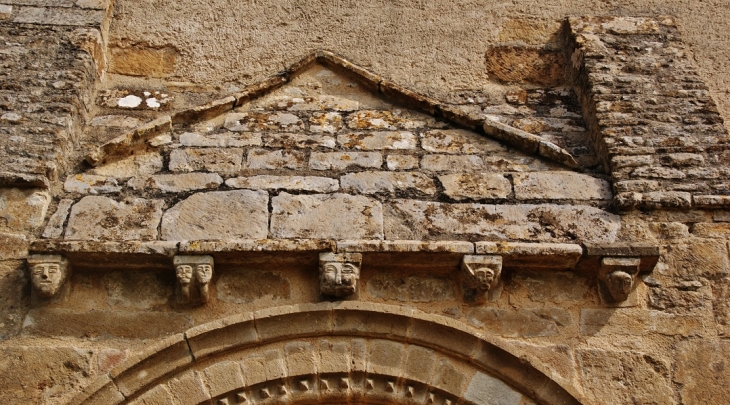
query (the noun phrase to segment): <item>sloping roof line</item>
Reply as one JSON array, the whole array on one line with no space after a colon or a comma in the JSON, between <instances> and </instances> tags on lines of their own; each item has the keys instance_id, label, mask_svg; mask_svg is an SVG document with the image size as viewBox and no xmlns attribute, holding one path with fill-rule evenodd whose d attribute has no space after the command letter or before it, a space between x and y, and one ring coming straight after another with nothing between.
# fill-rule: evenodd
<instances>
[{"instance_id":1,"label":"sloping roof line","mask_svg":"<svg viewBox=\"0 0 730 405\"><path fill-rule=\"evenodd\" d=\"M289 82L300 73L317 62L336 69L343 70L350 74L367 88L382 95L389 100L420 111L461 127L467 128L509 145L520 151L533 155L537 155L574 169L579 167L572 155L567 151L552 143L538 136L490 119L481 114L467 113L454 106L446 104L403 87L361 67L332 52L324 50L318 50L309 54L283 71L264 80L247 87L241 92L189 109L178 112L170 116L162 116L102 145L87 155L86 161L93 166L104 163L115 155L126 155L127 151L148 141L163 132L171 130L173 124L185 124L210 119L234 109L250 101L267 94Z\"/></svg>"}]
</instances>

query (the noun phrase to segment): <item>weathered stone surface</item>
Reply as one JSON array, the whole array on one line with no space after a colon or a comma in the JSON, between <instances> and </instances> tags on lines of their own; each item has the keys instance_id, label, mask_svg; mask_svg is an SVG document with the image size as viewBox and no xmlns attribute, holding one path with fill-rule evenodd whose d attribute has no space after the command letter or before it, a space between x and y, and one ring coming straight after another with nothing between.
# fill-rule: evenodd
<instances>
[{"instance_id":1,"label":"weathered stone surface","mask_svg":"<svg viewBox=\"0 0 730 405\"><path fill-rule=\"evenodd\" d=\"M528 204L520 205L452 204L437 203L411 200L397 200L389 205L386 215L386 235L388 239L441 239L452 236L457 239L470 238L486 238L501 240L577 241L600 241L609 242L615 239L620 225L618 216L606 212L595 208L583 206L533 205Z\"/></svg>"},{"instance_id":2,"label":"weathered stone surface","mask_svg":"<svg viewBox=\"0 0 730 405\"><path fill-rule=\"evenodd\" d=\"M66 402L63 396L66 392L58 387L74 386L87 384L93 369L92 361L93 357L93 350L63 345L44 346L27 346L6 346L0 349L0 370L4 370L2 386L0 390L0 402L8 404L18 403L18 398L24 398L35 403Z\"/></svg>"},{"instance_id":3,"label":"weathered stone surface","mask_svg":"<svg viewBox=\"0 0 730 405\"><path fill-rule=\"evenodd\" d=\"M513 175L515 197L519 200L546 199L603 200L607 200L612 198L610 183L604 180L573 172L565 172L551 171L538 173L517 173Z\"/></svg>"},{"instance_id":4,"label":"weathered stone surface","mask_svg":"<svg viewBox=\"0 0 730 405\"><path fill-rule=\"evenodd\" d=\"M388 130L401 129L413 129L422 127L426 125L426 119L431 118L424 115L416 114L412 116L406 116L397 110L393 112L387 111L362 110L349 115L347 119L347 126L351 129L367 129L380 130L384 129Z\"/></svg>"},{"instance_id":5,"label":"weathered stone surface","mask_svg":"<svg viewBox=\"0 0 730 405\"><path fill-rule=\"evenodd\" d=\"M470 381L464 395L465 399L474 403L491 403L497 405L523 405L521 394L502 381L498 379L478 371Z\"/></svg>"},{"instance_id":6,"label":"weathered stone surface","mask_svg":"<svg viewBox=\"0 0 730 405\"><path fill-rule=\"evenodd\" d=\"M226 180L226 186L233 188L260 189L283 189L288 190L311 191L326 193L337 191L339 188L339 182L335 179L326 177L306 176L285 176L261 175L260 176L244 177L239 177Z\"/></svg>"},{"instance_id":7,"label":"weathered stone surface","mask_svg":"<svg viewBox=\"0 0 730 405\"><path fill-rule=\"evenodd\" d=\"M334 137L317 134L297 133L268 133L263 136L263 145L267 147L288 149L299 148L313 149L316 148L326 148L330 149L335 148L336 142Z\"/></svg>"},{"instance_id":8,"label":"weathered stone surface","mask_svg":"<svg viewBox=\"0 0 730 405\"><path fill-rule=\"evenodd\" d=\"M438 178L444 188L444 193L451 198L455 200L474 199L490 199L507 198L511 196L512 192L512 187L511 183L503 174L493 173L461 173L438 176Z\"/></svg>"},{"instance_id":9,"label":"weathered stone surface","mask_svg":"<svg viewBox=\"0 0 730 405\"><path fill-rule=\"evenodd\" d=\"M414 169L419 167L419 160L418 156L406 155L388 155L386 159L386 167L390 170L407 170Z\"/></svg>"},{"instance_id":10,"label":"weathered stone surface","mask_svg":"<svg viewBox=\"0 0 730 405\"><path fill-rule=\"evenodd\" d=\"M72 207L64 239L77 240L151 240L158 238L157 228L162 214L163 200L150 200L137 198L126 201L119 202L106 197L96 196L86 196Z\"/></svg>"},{"instance_id":11,"label":"weathered stone surface","mask_svg":"<svg viewBox=\"0 0 730 405\"><path fill-rule=\"evenodd\" d=\"M19 333L23 322L23 318L28 310L28 305L30 302L26 286L30 285L30 278L27 270L27 266L25 260L5 260L0 263L0 294L3 298L0 302L0 312L4 315L0 324L0 338L6 339ZM2 398L2 389L0 389L0 398ZM2 360L0 360L0 365L2 365Z\"/></svg>"},{"instance_id":12,"label":"weathered stone surface","mask_svg":"<svg viewBox=\"0 0 730 405\"><path fill-rule=\"evenodd\" d=\"M60 238L63 234L64 229L63 227L68 216L71 207L74 201L69 199L61 199L59 202L55 212L50 218L42 235L45 238Z\"/></svg>"},{"instance_id":13,"label":"weathered stone surface","mask_svg":"<svg viewBox=\"0 0 730 405\"><path fill-rule=\"evenodd\" d=\"M23 259L27 257L28 255L29 242L25 235L21 234L0 233L0 260Z\"/></svg>"},{"instance_id":14,"label":"weathered stone surface","mask_svg":"<svg viewBox=\"0 0 730 405\"><path fill-rule=\"evenodd\" d=\"M182 146L193 147L222 147L220 148L231 147L262 146L262 137L260 133L242 132L244 133L226 133L205 135L189 132L187 132L180 135L179 141Z\"/></svg>"},{"instance_id":15,"label":"weathered stone surface","mask_svg":"<svg viewBox=\"0 0 730 405\"><path fill-rule=\"evenodd\" d=\"M730 375L727 370L727 363L730 356L730 341L726 340L714 339L716 340L689 340L678 343L676 350L677 365L675 370L674 381L680 385L680 394L683 404L692 405L707 404L719 401L723 401L727 394L727 388L730 383Z\"/></svg>"},{"instance_id":16,"label":"weathered stone surface","mask_svg":"<svg viewBox=\"0 0 730 405\"><path fill-rule=\"evenodd\" d=\"M162 156L156 152L137 154L93 168L87 173L96 175L113 177L119 179L137 176L151 175L161 170L163 166Z\"/></svg>"},{"instance_id":17,"label":"weathered stone surface","mask_svg":"<svg viewBox=\"0 0 730 405\"><path fill-rule=\"evenodd\" d=\"M348 174L340 178L342 188L345 192L361 194L394 193L402 194L405 193L415 193L419 194L432 195L437 191L432 178L416 172L361 172Z\"/></svg>"},{"instance_id":18,"label":"weathered stone surface","mask_svg":"<svg viewBox=\"0 0 730 405\"><path fill-rule=\"evenodd\" d=\"M242 113L230 113L226 115L224 126L228 130L236 132L276 130L280 130L295 131L304 129L304 125L300 118L294 114L283 112L276 112L272 114L265 112L244 112Z\"/></svg>"},{"instance_id":19,"label":"weathered stone surface","mask_svg":"<svg viewBox=\"0 0 730 405\"><path fill-rule=\"evenodd\" d=\"M331 152L327 153L317 152L313 152L310 156L309 167L315 170L344 170L350 168L381 168L383 161L382 154L377 152Z\"/></svg>"},{"instance_id":20,"label":"weathered stone surface","mask_svg":"<svg viewBox=\"0 0 730 405\"><path fill-rule=\"evenodd\" d=\"M338 135L337 140L338 144L345 148L363 150L402 150L415 149L417 142L416 135L411 132L399 131L393 131L391 132L352 133Z\"/></svg>"},{"instance_id":21,"label":"weathered stone surface","mask_svg":"<svg viewBox=\"0 0 730 405\"><path fill-rule=\"evenodd\" d=\"M241 304L250 304L256 302L269 302L274 303L288 300L291 296L291 286L288 278L278 273L244 269L234 269L230 271L223 272L216 283L217 297L220 301Z\"/></svg>"},{"instance_id":22,"label":"weathered stone surface","mask_svg":"<svg viewBox=\"0 0 730 405\"><path fill-rule=\"evenodd\" d=\"M174 172L182 172L205 171L223 173L236 173L240 171L243 158L243 150L238 148L186 148L184 149L175 149L170 154L169 169Z\"/></svg>"},{"instance_id":23,"label":"weathered stone surface","mask_svg":"<svg viewBox=\"0 0 730 405\"><path fill-rule=\"evenodd\" d=\"M28 189L13 189L1 189L0 192L0 227L0 232L6 232L10 233L21 232L34 232L42 225L51 199L49 193Z\"/></svg>"},{"instance_id":24,"label":"weathered stone surface","mask_svg":"<svg viewBox=\"0 0 730 405\"><path fill-rule=\"evenodd\" d=\"M306 165L306 155L303 151L293 150L277 150L273 151L256 149L248 151L247 162L247 168L252 169L303 169Z\"/></svg>"},{"instance_id":25,"label":"weathered stone surface","mask_svg":"<svg viewBox=\"0 0 730 405\"><path fill-rule=\"evenodd\" d=\"M522 308L516 310L483 307L470 309L465 316L469 323L492 333L508 337L524 337L557 336L562 328L574 325L573 317L570 312L560 308L536 308L532 309Z\"/></svg>"},{"instance_id":26,"label":"weathered stone surface","mask_svg":"<svg viewBox=\"0 0 730 405\"><path fill-rule=\"evenodd\" d=\"M482 152L488 153L493 152L502 151L507 148L495 141L479 135L471 131L456 129L449 130L433 130L421 134L421 138L422 148L429 152L435 153L454 154L474 154Z\"/></svg>"},{"instance_id":27,"label":"weathered stone surface","mask_svg":"<svg viewBox=\"0 0 730 405\"><path fill-rule=\"evenodd\" d=\"M715 280L712 284L712 307L719 336L730 336L730 277L725 277L721 279ZM706 303L706 297L704 295L701 302Z\"/></svg>"},{"instance_id":28,"label":"weathered stone surface","mask_svg":"<svg viewBox=\"0 0 730 405\"><path fill-rule=\"evenodd\" d=\"M122 115L108 115L104 116L98 116L92 119L89 123L90 126L98 126L120 128L134 128L139 125L139 120L133 117Z\"/></svg>"},{"instance_id":29,"label":"weathered stone surface","mask_svg":"<svg viewBox=\"0 0 730 405\"><path fill-rule=\"evenodd\" d=\"M92 194L99 194L119 192L122 187L118 185L117 179L113 178L95 175L85 174L77 174L68 177L64 184L64 190L71 193Z\"/></svg>"},{"instance_id":30,"label":"weathered stone surface","mask_svg":"<svg viewBox=\"0 0 730 405\"><path fill-rule=\"evenodd\" d=\"M452 172L467 171L474 171L482 169L485 167L483 159L476 155L427 155L422 157L421 162L421 168L431 171L439 172L448 171Z\"/></svg>"},{"instance_id":31,"label":"weathered stone surface","mask_svg":"<svg viewBox=\"0 0 730 405\"><path fill-rule=\"evenodd\" d=\"M165 174L155 175L148 177L137 177L130 179L127 185L137 191L144 190L157 190L174 193L196 190L207 189L215 189L223 183L222 178L216 173L184 173L182 174Z\"/></svg>"},{"instance_id":32,"label":"weathered stone surface","mask_svg":"<svg viewBox=\"0 0 730 405\"><path fill-rule=\"evenodd\" d=\"M268 217L268 194L263 191L237 190L200 193L194 194L166 211L162 219L161 234L162 240L228 239L262 239L267 237Z\"/></svg>"},{"instance_id":33,"label":"weathered stone surface","mask_svg":"<svg viewBox=\"0 0 730 405\"><path fill-rule=\"evenodd\" d=\"M638 336L653 333L670 336L692 336L700 333L704 328L703 320L694 315L677 315L660 311L647 310L628 308L617 309L613 308L598 308L581 310L580 325L581 334L594 336L619 335L634 335Z\"/></svg>"},{"instance_id":34,"label":"weathered stone surface","mask_svg":"<svg viewBox=\"0 0 730 405\"><path fill-rule=\"evenodd\" d=\"M271 236L275 238L321 238L344 239L383 239L383 215L381 203L367 197L342 194L316 195L293 195L283 192L272 199Z\"/></svg>"},{"instance_id":35,"label":"weathered stone surface","mask_svg":"<svg viewBox=\"0 0 730 405\"><path fill-rule=\"evenodd\" d=\"M663 255L663 260L668 266L660 269L661 273L678 279L691 281L695 280L699 277L714 279L730 274L730 262L728 258L727 246L725 242L714 239L686 239L681 243L675 243L665 246L666 251Z\"/></svg>"},{"instance_id":36,"label":"weathered stone surface","mask_svg":"<svg viewBox=\"0 0 730 405\"><path fill-rule=\"evenodd\" d=\"M369 294L380 299L392 300L404 302L431 302L455 299L457 290L455 282L451 279L432 276L409 276L390 274L379 274L367 280L366 289Z\"/></svg>"},{"instance_id":37,"label":"weathered stone surface","mask_svg":"<svg viewBox=\"0 0 730 405\"><path fill-rule=\"evenodd\" d=\"M626 404L632 403L651 404L676 404L670 379L671 365L656 356L638 352L625 350L620 351L595 349L580 349L577 354L581 366L584 385L592 388L585 391L591 401L598 403L606 402Z\"/></svg>"},{"instance_id":38,"label":"weathered stone surface","mask_svg":"<svg viewBox=\"0 0 730 405\"><path fill-rule=\"evenodd\" d=\"M320 112L315 112L310 118L310 131L314 132L335 133L339 130L343 122L341 114L334 112L328 112L324 113Z\"/></svg>"}]
</instances>

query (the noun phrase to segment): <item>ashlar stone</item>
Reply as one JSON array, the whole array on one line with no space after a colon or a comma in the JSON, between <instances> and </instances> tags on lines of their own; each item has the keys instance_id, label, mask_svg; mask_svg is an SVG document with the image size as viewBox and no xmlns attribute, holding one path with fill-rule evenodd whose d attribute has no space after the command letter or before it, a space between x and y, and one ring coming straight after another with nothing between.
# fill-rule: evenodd
<instances>
[{"instance_id":1,"label":"ashlar stone","mask_svg":"<svg viewBox=\"0 0 730 405\"><path fill-rule=\"evenodd\" d=\"M506 148L498 142L484 137L470 131L459 129L440 129L426 132L421 135L422 148L428 152L450 154L475 154L481 152L493 152L504 151Z\"/></svg>"},{"instance_id":2,"label":"ashlar stone","mask_svg":"<svg viewBox=\"0 0 730 405\"><path fill-rule=\"evenodd\" d=\"M51 198L47 192L38 191L31 189L26 190L22 189L13 188L0 190L0 225L0 232L7 232L11 233L28 231L33 232L41 227L48 208L50 204Z\"/></svg>"},{"instance_id":3,"label":"ashlar stone","mask_svg":"<svg viewBox=\"0 0 730 405\"><path fill-rule=\"evenodd\" d=\"M165 174L155 175L148 177L137 177L130 179L127 185L135 190L157 190L174 193L194 190L211 189L215 189L223 183L222 178L216 173L184 173L180 174Z\"/></svg>"},{"instance_id":4,"label":"ashlar stone","mask_svg":"<svg viewBox=\"0 0 730 405\"><path fill-rule=\"evenodd\" d=\"M616 215L588 206L564 206L549 204L496 205L486 204L450 204L412 200L396 200L390 204L386 218L387 239L442 239L448 236L462 238L475 237L497 240L560 242L577 241L594 241L611 242L615 239L620 226L620 218Z\"/></svg>"},{"instance_id":5,"label":"ashlar stone","mask_svg":"<svg viewBox=\"0 0 730 405\"><path fill-rule=\"evenodd\" d=\"M70 209L74 201L70 199L62 199L58 204L56 210L49 220L44 231L42 236L45 238L60 238L63 233L63 227L65 222L68 217Z\"/></svg>"},{"instance_id":6,"label":"ashlar stone","mask_svg":"<svg viewBox=\"0 0 730 405\"><path fill-rule=\"evenodd\" d=\"M279 189L303 191L312 191L324 193L334 192L339 189L339 182L335 179L326 177L308 176L285 176L261 175L260 176L244 177L239 177L226 180L226 186L233 188L258 189Z\"/></svg>"},{"instance_id":7,"label":"ashlar stone","mask_svg":"<svg viewBox=\"0 0 730 405\"><path fill-rule=\"evenodd\" d=\"M418 168L419 164L419 157L412 155L388 155L386 159L386 167L390 170L408 170Z\"/></svg>"},{"instance_id":8,"label":"ashlar stone","mask_svg":"<svg viewBox=\"0 0 730 405\"><path fill-rule=\"evenodd\" d=\"M558 171L549 172L519 173L513 174L515 197L520 200L559 199L590 200L607 200L612 198L610 183L605 180L574 172Z\"/></svg>"},{"instance_id":9,"label":"ashlar stone","mask_svg":"<svg viewBox=\"0 0 730 405\"><path fill-rule=\"evenodd\" d=\"M233 191L218 191L194 194L166 211L162 219L161 231L163 240L237 239L263 239L267 237L268 215L268 195L265 191L235 190Z\"/></svg>"},{"instance_id":10,"label":"ashlar stone","mask_svg":"<svg viewBox=\"0 0 730 405\"><path fill-rule=\"evenodd\" d=\"M336 133L342 125L342 116L336 112L324 112L326 113L317 112L312 114L309 120L310 124L310 132L329 133Z\"/></svg>"},{"instance_id":11,"label":"ashlar stone","mask_svg":"<svg viewBox=\"0 0 730 405\"><path fill-rule=\"evenodd\" d=\"M99 194L119 192L122 187L120 186L115 178L88 174L75 174L67 178L64 184L64 190L71 193L92 194Z\"/></svg>"},{"instance_id":12,"label":"ashlar stone","mask_svg":"<svg viewBox=\"0 0 730 405\"><path fill-rule=\"evenodd\" d=\"M338 136L337 140L340 145L346 148L362 150L404 150L415 149L417 144L417 138L414 133L406 131L397 131L379 132L364 133L360 132L343 134Z\"/></svg>"},{"instance_id":13,"label":"ashlar stone","mask_svg":"<svg viewBox=\"0 0 730 405\"><path fill-rule=\"evenodd\" d=\"M335 137L319 134L293 133L268 133L263 136L263 145L267 147L288 149L297 148L309 149L320 148L324 148L333 149L336 145Z\"/></svg>"},{"instance_id":14,"label":"ashlar stone","mask_svg":"<svg viewBox=\"0 0 730 405\"><path fill-rule=\"evenodd\" d=\"M459 173L439 176L438 178L444 188L444 193L451 198L455 200L476 199L501 199L510 197L512 193L512 185L508 179L501 173Z\"/></svg>"},{"instance_id":15,"label":"ashlar stone","mask_svg":"<svg viewBox=\"0 0 730 405\"><path fill-rule=\"evenodd\" d=\"M157 228L161 218L164 201L160 200L135 198L127 201L118 202L110 198L99 196L86 196L72 207L64 239L75 240L152 240L157 238Z\"/></svg>"},{"instance_id":16,"label":"ashlar stone","mask_svg":"<svg viewBox=\"0 0 730 405\"><path fill-rule=\"evenodd\" d=\"M205 171L223 173L236 173L240 171L243 157L243 150L239 148L185 148L183 149L175 149L170 154L169 169L174 172L182 172Z\"/></svg>"},{"instance_id":17,"label":"ashlar stone","mask_svg":"<svg viewBox=\"0 0 730 405\"><path fill-rule=\"evenodd\" d=\"M180 144L189 147L234 147L257 146L261 146L262 142L262 137L260 133L245 132L237 133L229 132L217 134L204 135L191 132L187 132L180 135Z\"/></svg>"},{"instance_id":18,"label":"ashlar stone","mask_svg":"<svg viewBox=\"0 0 730 405\"><path fill-rule=\"evenodd\" d=\"M305 167L306 163L306 155L303 151L295 150L276 150L272 151L260 149L256 149L248 151L247 162L247 168L252 169L301 169Z\"/></svg>"},{"instance_id":19,"label":"ashlar stone","mask_svg":"<svg viewBox=\"0 0 730 405\"><path fill-rule=\"evenodd\" d=\"M350 168L379 168L382 166L383 158L381 153L375 152L313 152L310 157L309 165L312 170L344 170Z\"/></svg>"},{"instance_id":20,"label":"ashlar stone","mask_svg":"<svg viewBox=\"0 0 730 405\"><path fill-rule=\"evenodd\" d=\"M426 170L437 172L474 171L483 169L485 165L483 160L480 156L474 155L425 155L421 160L421 167Z\"/></svg>"},{"instance_id":21,"label":"ashlar stone","mask_svg":"<svg viewBox=\"0 0 730 405\"><path fill-rule=\"evenodd\" d=\"M323 195L293 195L283 192L272 199L271 238L321 238L344 239L383 239L383 213L381 203L368 197L336 193Z\"/></svg>"},{"instance_id":22,"label":"ashlar stone","mask_svg":"<svg viewBox=\"0 0 730 405\"><path fill-rule=\"evenodd\" d=\"M394 193L413 192L428 195L432 195L436 193L436 188L432 179L424 174L416 172L360 172L345 175L340 178L343 191L360 194Z\"/></svg>"}]
</instances>

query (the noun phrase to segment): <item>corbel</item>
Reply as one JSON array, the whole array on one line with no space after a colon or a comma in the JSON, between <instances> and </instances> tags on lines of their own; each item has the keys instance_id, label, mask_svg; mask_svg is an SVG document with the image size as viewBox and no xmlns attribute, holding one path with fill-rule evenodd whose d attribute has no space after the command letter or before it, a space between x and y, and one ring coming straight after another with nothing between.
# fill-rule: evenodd
<instances>
[{"instance_id":1,"label":"corbel","mask_svg":"<svg viewBox=\"0 0 730 405\"><path fill-rule=\"evenodd\" d=\"M32 254L27 258L27 262L32 286L32 298L34 301L43 300L47 300L65 296L68 292L67 281L70 277L71 269L69 262L64 256L56 254Z\"/></svg>"},{"instance_id":2,"label":"corbel","mask_svg":"<svg viewBox=\"0 0 730 405\"><path fill-rule=\"evenodd\" d=\"M321 295L324 296L343 298L355 295L357 291L361 265L362 261L362 254L358 253L337 253L328 252L319 254L320 288Z\"/></svg>"},{"instance_id":3,"label":"corbel","mask_svg":"<svg viewBox=\"0 0 730 405\"><path fill-rule=\"evenodd\" d=\"M465 301L470 302L479 302L483 301L487 298L491 298L501 285L502 257L498 255L465 255L462 260L461 269L461 279L462 293Z\"/></svg>"},{"instance_id":4,"label":"corbel","mask_svg":"<svg viewBox=\"0 0 730 405\"><path fill-rule=\"evenodd\" d=\"M584 269L593 269L597 275L597 288L604 303L611 305L620 305L631 304L631 298L641 280L642 275L652 272L659 258L659 250L658 246L642 244L586 244L585 258L580 265Z\"/></svg>"},{"instance_id":5,"label":"corbel","mask_svg":"<svg viewBox=\"0 0 730 405\"><path fill-rule=\"evenodd\" d=\"M176 255L173 260L177 281L177 285L176 290L179 304L203 304L209 301L210 298L209 285L212 279L214 267L214 260L212 256L206 255Z\"/></svg>"}]
</instances>

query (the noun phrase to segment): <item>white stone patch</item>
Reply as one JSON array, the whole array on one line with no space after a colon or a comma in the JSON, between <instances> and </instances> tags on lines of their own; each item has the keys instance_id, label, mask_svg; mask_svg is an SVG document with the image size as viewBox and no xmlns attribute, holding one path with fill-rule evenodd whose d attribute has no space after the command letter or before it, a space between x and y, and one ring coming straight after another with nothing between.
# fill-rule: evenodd
<instances>
[{"instance_id":1,"label":"white stone patch","mask_svg":"<svg viewBox=\"0 0 730 405\"><path fill-rule=\"evenodd\" d=\"M143 99L135 95L128 95L128 96L118 99L117 104L119 107L126 108L135 108L139 106L142 103Z\"/></svg>"},{"instance_id":2,"label":"white stone patch","mask_svg":"<svg viewBox=\"0 0 730 405\"><path fill-rule=\"evenodd\" d=\"M153 98L148 98L145 100L147 107L154 109L159 108L161 105L156 98L152 97Z\"/></svg>"},{"instance_id":3,"label":"white stone patch","mask_svg":"<svg viewBox=\"0 0 730 405\"><path fill-rule=\"evenodd\" d=\"M13 9L11 5L0 4L0 19L7 19L11 17Z\"/></svg>"},{"instance_id":4,"label":"white stone patch","mask_svg":"<svg viewBox=\"0 0 730 405\"><path fill-rule=\"evenodd\" d=\"M1 116L0 117L0 121L2 121L10 123L15 124L19 123L22 119L22 116L16 113L10 112L6 113Z\"/></svg>"}]
</instances>

